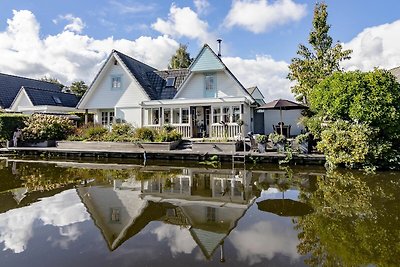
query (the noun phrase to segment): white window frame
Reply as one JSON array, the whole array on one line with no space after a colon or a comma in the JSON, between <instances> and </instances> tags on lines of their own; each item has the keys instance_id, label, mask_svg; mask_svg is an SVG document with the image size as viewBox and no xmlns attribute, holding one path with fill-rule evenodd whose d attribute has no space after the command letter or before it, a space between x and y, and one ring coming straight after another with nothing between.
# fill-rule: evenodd
<instances>
[{"instance_id":1,"label":"white window frame","mask_svg":"<svg viewBox=\"0 0 400 267\"><path fill-rule=\"evenodd\" d=\"M111 77L111 88L114 89L118 89L122 88L122 75L114 75L112 76Z\"/></svg>"}]
</instances>

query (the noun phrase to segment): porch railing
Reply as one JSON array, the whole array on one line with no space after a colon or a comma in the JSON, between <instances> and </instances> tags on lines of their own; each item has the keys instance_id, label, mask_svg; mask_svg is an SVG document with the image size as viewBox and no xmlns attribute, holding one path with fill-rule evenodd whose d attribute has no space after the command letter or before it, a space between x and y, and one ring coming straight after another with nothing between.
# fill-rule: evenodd
<instances>
[{"instance_id":1,"label":"porch railing","mask_svg":"<svg viewBox=\"0 0 400 267\"><path fill-rule=\"evenodd\" d=\"M191 138L192 136L192 130L190 125L172 125L178 132L182 134L182 138ZM157 130L161 130L162 128L162 126L158 125L146 125L145 127L151 128Z\"/></svg>"},{"instance_id":2,"label":"porch railing","mask_svg":"<svg viewBox=\"0 0 400 267\"><path fill-rule=\"evenodd\" d=\"M229 125L212 125L211 128L211 137L222 138L232 139L240 135L240 126L236 124L231 124L233 125L227 124Z\"/></svg>"}]
</instances>

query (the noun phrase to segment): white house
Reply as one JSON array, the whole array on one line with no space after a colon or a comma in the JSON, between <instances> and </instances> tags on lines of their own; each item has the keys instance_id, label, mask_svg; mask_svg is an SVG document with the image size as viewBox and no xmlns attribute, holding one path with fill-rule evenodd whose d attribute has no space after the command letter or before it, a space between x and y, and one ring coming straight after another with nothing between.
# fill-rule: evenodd
<instances>
[{"instance_id":1,"label":"white house","mask_svg":"<svg viewBox=\"0 0 400 267\"><path fill-rule=\"evenodd\" d=\"M159 71L118 51L113 50L86 93L78 104L78 109L94 112L94 122L108 126L117 121L129 122L138 127L148 127L159 128L166 124L172 125L186 137L226 137L233 138L243 132L252 131L254 127L253 115L257 102L206 43L188 69L169 70ZM238 125L244 123L242 128Z\"/></svg>"}]
</instances>

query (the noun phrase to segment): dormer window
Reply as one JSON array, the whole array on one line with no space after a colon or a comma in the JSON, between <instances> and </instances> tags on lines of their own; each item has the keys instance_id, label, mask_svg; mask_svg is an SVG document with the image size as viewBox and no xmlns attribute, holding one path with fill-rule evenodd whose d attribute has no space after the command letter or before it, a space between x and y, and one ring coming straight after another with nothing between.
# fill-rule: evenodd
<instances>
[{"instance_id":1,"label":"dormer window","mask_svg":"<svg viewBox=\"0 0 400 267\"><path fill-rule=\"evenodd\" d=\"M173 87L175 84L175 79L177 78L173 77L167 77L166 82L166 87Z\"/></svg>"},{"instance_id":2,"label":"dormer window","mask_svg":"<svg viewBox=\"0 0 400 267\"><path fill-rule=\"evenodd\" d=\"M112 88L121 88L121 76L115 76L113 77L112 78Z\"/></svg>"},{"instance_id":3,"label":"dormer window","mask_svg":"<svg viewBox=\"0 0 400 267\"><path fill-rule=\"evenodd\" d=\"M52 97L56 104L62 104L61 99L60 98L56 96L52 96Z\"/></svg>"}]
</instances>

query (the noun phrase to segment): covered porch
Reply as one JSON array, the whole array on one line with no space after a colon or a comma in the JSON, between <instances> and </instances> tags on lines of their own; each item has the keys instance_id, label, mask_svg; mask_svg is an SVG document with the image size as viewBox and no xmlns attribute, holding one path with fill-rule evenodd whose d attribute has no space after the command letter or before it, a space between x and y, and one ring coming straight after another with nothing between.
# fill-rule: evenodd
<instances>
[{"instance_id":1,"label":"covered porch","mask_svg":"<svg viewBox=\"0 0 400 267\"><path fill-rule=\"evenodd\" d=\"M242 97L235 97L233 98L224 98L202 99L196 101L187 99L157 100L147 101L141 103L142 109L142 126L145 127L160 129L165 125L171 125L182 134L183 138L204 138L233 139L240 137L250 128L250 106L246 98Z\"/></svg>"}]
</instances>

